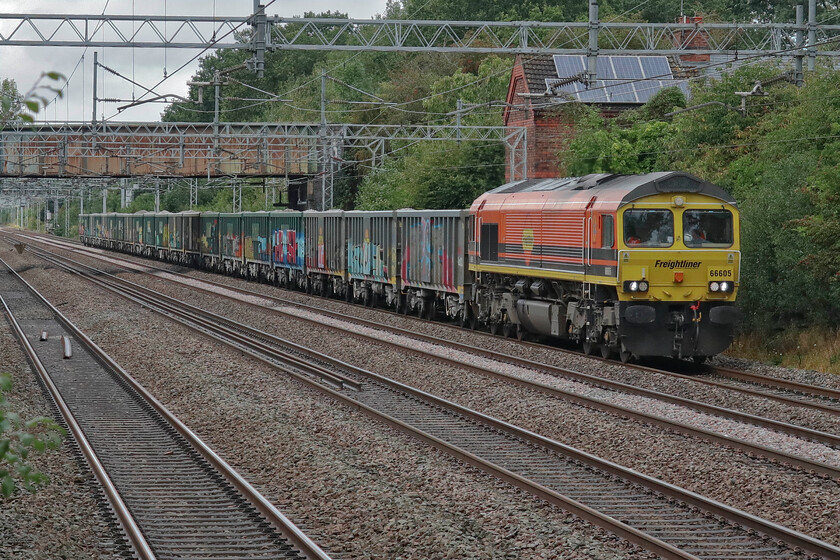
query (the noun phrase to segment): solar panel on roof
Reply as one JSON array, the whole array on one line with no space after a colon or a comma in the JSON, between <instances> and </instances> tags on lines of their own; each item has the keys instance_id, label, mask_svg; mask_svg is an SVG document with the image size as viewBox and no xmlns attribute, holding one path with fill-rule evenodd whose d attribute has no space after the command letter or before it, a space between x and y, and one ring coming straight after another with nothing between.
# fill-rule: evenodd
<instances>
[{"instance_id":1,"label":"solar panel on roof","mask_svg":"<svg viewBox=\"0 0 840 560\"><path fill-rule=\"evenodd\" d=\"M556 95L563 96L563 94L567 94L572 97L575 97L575 94L585 89L583 84L579 82L574 82L561 85L556 85L559 79L554 79L546 78L545 81L546 85L546 89L553 89Z\"/></svg>"},{"instance_id":2,"label":"solar panel on roof","mask_svg":"<svg viewBox=\"0 0 840 560\"><path fill-rule=\"evenodd\" d=\"M666 57L662 56L641 56L639 61L641 64L644 78L661 78L665 77L670 78L672 75L671 69Z\"/></svg>"},{"instance_id":3,"label":"solar panel on roof","mask_svg":"<svg viewBox=\"0 0 840 560\"><path fill-rule=\"evenodd\" d=\"M589 103L645 103L657 92L667 87L678 86L687 96L688 88L684 81L673 80L670 66L666 57L662 56L599 56L597 66L597 79L586 88L580 81L555 87L555 91L565 92L576 100ZM586 57L581 55L556 55L553 57L558 79L568 78L584 72L587 68ZM557 81L546 79L547 88Z\"/></svg>"},{"instance_id":4,"label":"solar panel on roof","mask_svg":"<svg viewBox=\"0 0 840 560\"><path fill-rule=\"evenodd\" d=\"M612 57L605 56L603 57L599 57L597 63L597 77L600 79L612 79L616 78L616 74L613 67L612 61Z\"/></svg>"},{"instance_id":5,"label":"solar panel on roof","mask_svg":"<svg viewBox=\"0 0 840 560\"><path fill-rule=\"evenodd\" d=\"M644 77L638 57L622 57L617 56L611 57L615 70L615 74L617 78L634 79L640 79Z\"/></svg>"},{"instance_id":6,"label":"solar panel on roof","mask_svg":"<svg viewBox=\"0 0 840 560\"><path fill-rule=\"evenodd\" d=\"M560 78L570 77L585 71L586 66L582 56L574 55L556 55L554 58L555 70Z\"/></svg>"},{"instance_id":7,"label":"solar panel on roof","mask_svg":"<svg viewBox=\"0 0 840 560\"><path fill-rule=\"evenodd\" d=\"M606 82L599 80L593 84L591 88L583 91L580 95L582 101L597 102L610 102L606 89Z\"/></svg>"},{"instance_id":8,"label":"solar panel on roof","mask_svg":"<svg viewBox=\"0 0 840 560\"><path fill-rule=\"evenodd\" d=\"M636 91L639 102L645 103L656 93L662 89L669 86L665 85L665 82L658 80L649 80L636 84Z\"/></svg>"},{"instance_id":9,"label":"solar panel on roof","mask_svg":"<svg viewBox=\"0 0 840 560\"><path fill-rule=\"evenodd\" d=\"M607 87L608 96L611 102L618 103L634 103L638 101L635 91L635 86L643 84L643 82L635 83L623 83L619 82Z\"/></svg>"}]
</instances>

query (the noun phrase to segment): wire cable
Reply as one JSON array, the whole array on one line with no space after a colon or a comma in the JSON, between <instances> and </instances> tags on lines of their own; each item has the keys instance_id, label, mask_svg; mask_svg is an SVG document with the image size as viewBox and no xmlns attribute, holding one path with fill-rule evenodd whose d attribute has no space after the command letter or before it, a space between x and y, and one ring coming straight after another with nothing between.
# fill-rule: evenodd
<instances>
[{"instance_id":1,"label":"wire cable","mask_svg":"<svg viewBox=\"0 0 840 560\"><path fill-rule=\"evenodd\" d=\"M147 92L141 95L137 101L141 101L147 95L151 92L157 95L156 89L166 81L186 67L213 47L217 43L239 30L244 25L253 19L253 16L238 24L221 36L213 40L198 53L180 66L174 71L165 76L150 88L147 88ZM118 111L102 121L104 122L109 121L121 113ZM271 0L264 7L265 10L278 0Z\"/></svg>"}]
</instances>

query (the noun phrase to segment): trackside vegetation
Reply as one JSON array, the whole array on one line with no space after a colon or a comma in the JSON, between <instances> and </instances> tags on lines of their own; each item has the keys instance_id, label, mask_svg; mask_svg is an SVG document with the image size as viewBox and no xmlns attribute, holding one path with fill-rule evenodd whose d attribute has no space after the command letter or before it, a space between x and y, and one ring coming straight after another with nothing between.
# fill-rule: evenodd
<instances>
[{"instance_id":1,"label":"trackside vegetation","mask_svg":"<svg viewBox=\"0 0 840 560\"><path fill-rule=\"evenodd\" d=\"M38 487L48 482L47 477L33 468L29 456L35 452L41 452L59 447L64 430L58 426L54 420L46 417L37 417L26 420L14 411L5 394L12 390L12 378L6 374L0 374L0 497L9 498L20 488L33 493Z\"/></svg>"},{"instance_id":2,"label":"trackside vegetation","mask_svg":"<svg viewBox=\"0 0 840 560\"><path fill-rule=\"evenodd\" d=\"M734 195L742 211L742 270L739 302L745 312L744 334L734 350L776 360L794 356L785 364L840 371L840 345L818 342L835 340L840 323L840 98L840 74L826 65L806 74L802 88L783 81L764 87L766 95L748 97L744 114L738 111L742 99L734 92L746 92L789 69L771 60L747 59L739 69L716 68L720 73L716 79L692 79L690 100L675 89L663 91L644 106L610 119L601 118L595 108L567 103L556 111L572 112L577 134L568 149L556 155L562 174L575 175L597 172L638 173L667 170L687 171L723 187ZM222 89L220 120L235 122L318 122L321 116L321 73L326 70L326 115L329 123L455 124L459 98L462 106L461 125L500 125L513 59L507 56L275 50L267 54L263 79L245 70L230 72ZM342 209L439 208L466 207L477 195L504 182L505 152L500 144L460 141L386 143L384 165L371 166L370 152L360 147L347 149L334 169L335 206ZM587 21L587 3L574 0L390 0L382 17L398 19ZM706 21L793 21L794 2L776 0L750 0L735 3L718 0L686 0L683 13L703 15ZM680 4L669 0L601 0L600 20L670 22L679 16ZM161 117L168 121L213 121L213 91L191 86L187 101L169 105ZM192 81L210 81L216 71L238 66L251 55L245 50L221 50L205 55ZM201 189L195 211L230 211L232 198L230 188ZM186 185L161 192L160 209L174 212L189 209L189 190ZM262 185L242 187L242 210L273 209ZM127 208L120 208L119 192L108 193L107 211L154 210L154 193L139 194ZM56 220L59 234L75 235L78 202L69 203L70 231L63 231L63 213ZM84 204L87 211L101 209L101 195L93 194ZM724 103L673 115L674 110L709 102ZM340 12L302 14L308 17L346 17ZM816 347L821 351L817 362L808 362Z\"/></svg>"},{"instance_id":3,"label":"trackside vegetation","mask_svg":"<svg viewBox=\"0 0 840 560\"><path fill-rule=\"evenodd\" d=\"M23 418L6 396L12 391L12 376L0 372L0 499L8 499L20 488L33 493L39 486L48 483L47 477L33 468L29 454L58 448L65 431L55 421L47 417ZM64 76L56 72L43 73L30 90L21 95L14 80L5 79L0 82L0 130L12 121L33 122L34 117L48 102L46 95L51 94L61 96L61 91L50 84L64 81Z\"/></svg>"}]
</instances>

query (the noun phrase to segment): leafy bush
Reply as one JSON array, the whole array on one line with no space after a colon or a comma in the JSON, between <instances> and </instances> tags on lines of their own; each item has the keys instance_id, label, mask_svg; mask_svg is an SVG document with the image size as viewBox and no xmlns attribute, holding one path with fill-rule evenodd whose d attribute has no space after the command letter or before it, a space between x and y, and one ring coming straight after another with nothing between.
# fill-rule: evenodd
<instances>
[{"instance_id":1,"label":"leafy bush","mask_svg":"<svg viewBox=\"0 0 840 560\"><path fill-rule=\"evenodd\" d=\"M28 420L22 419L19 414L10 409L5 395L12 387L11 378L5 374L0 374L0 493L7 498L13 494L18 486L32 493L40 486L45 484L49 481L45 475L34 470L28 460L31 452L43 452L49 449L56 449L60 444L64 430L48 417L38 417Z\"/></svg>"}]
</instances>

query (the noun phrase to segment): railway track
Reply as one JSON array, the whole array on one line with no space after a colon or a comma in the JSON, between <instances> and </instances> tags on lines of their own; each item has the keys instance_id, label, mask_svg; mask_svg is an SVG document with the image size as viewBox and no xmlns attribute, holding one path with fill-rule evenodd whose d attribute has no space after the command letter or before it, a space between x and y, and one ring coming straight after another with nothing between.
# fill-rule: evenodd
<instances>
[{"instance_id":1,"label":"railway track","mask_svg":"<svg viewBox=\"0 0 840 560\"><path fill-rule=\"evenodd\" d=\"M834 389L777 378L768 378L762 375L728 368L714 366L710 368L710 373L724 383L735 386L758 387L757 392L772 398L781 397L788 398L806 403L817 403L822 402L826 405L820 409L835 415L840 408L840 391Z\"/></svg>"},{"instance_id":2,"label":"railway track","mask_svg":"<svg viewBox=\"0 0 840 560\"><path fill-rule=\"evenodd\" d=\"M665 558L801 558L811 555L826 558L840 558L840 549L612 463L372 373L319 356L315 365L302 358L286 366L290 354L308 353L312 358L320 353L287 345L276 337L201 310L86 265L73 264L69 258L43 255L52 262L128 299L244 351L336 399L407 432L424 441L605 528Z\"/></svg>"},{"instance_id":3,"label":"railway track","mask_svg":"<svg viewBox=\"0 0 840 560\"><path fill-rule=\"evenodd\" d=\"M186 558L225 559L229 558L329 560L326 554L137 383L0 258L0 299L6 316L60 415L102 488L127 539L126 551L143 560Z\"/></svg>"},{"instance_id":4,"label":"railway track","mask_svg":"<svg viewBox=\"0 0 840 560\"><path fill-rule=\"evenodd\" d=\"M746 395L770 399L784 404L809 408L840 417L840 391L820 386L794 382L770 376L709 365L696 366L677 361L674 368L664 369L629 363L622 366L663 376L729 390ZM443 338L430 336L358 318L350 317L322 308L237 287L204 279L202 282L243 294L255 296L294 306L380 329L395 332L399 334L429 341L434 338L436 344L450 345L460 350L471 348L486 355L488 351L484 351L463 345L457 345ZM114 252L87 247L78 242L28 234L23 238L88 253L92 256L98 253L109 255L108 261L123 261L134 267L140 266L137 262L114 256ZM583 353L565 348L526 341L517 341L524 348L550 349L567 354L584 355ZM182 273L146 263L148 259L143 259L145 267L166 272L184 278L193 278ZM462 328L450 324L414 317L415 321L432 323L436 326L458 330ZM491 339L497 339L498 335L477 331L470 331L478 335ZM589 359L615 363L617 361L589 355ZM394 313L389 310L379 308L381 312ZM710 377L699 377L698 373L706 374ZM687 366L691 374L683 373Z\"/></svg>"},{"instance_id":5,"label":"railway track","mask_svg":"<svg viewBox=\"0 0 840 560\"><path fill-rule=\"evenodd\" d=\"M576 387L566 390L497 370L500 361L526 370L568 379L580 384L648 398L738 422L757 426L840 449L840 436L795 425L625 384L600 377L538 363L517 356L505 355L410 331L378 324L301 304L297 306L318 313L309 317L283 311L270 305L274 301L286 301L246 290L215 285L212 290L207 288L205 282L175 274L188 282L190 288L211 293L216 296L231 297L226 291L245 294L248 298L235 300L270 312L284 313L292 317L337 330L343 335L357 337L369 342L391 345L403 352L409 352L460 368L464 368L555 397L617 416L629 418L703 439L741 451L765 457L778 462L835 479L840 479L840 470L838 466L786 452L760 442L730 436L671 419L666 415L657 415L641 409L614 404L605 399L586 395L585 388ZM381 335L383 329L405 338L418 340L457 350L457 355L407 347L403 339L390 339ZM466 355L476 355L494 362L478 365ZM324 324L323 315L341 320L341 324ZM345 323L349 320L365 328L350 328ZM212 320L222 322L227 320L215 315ZM254 331L249 336L268 336Z\"/></svg>"},{"instance_id":6,"label":"railway track","mask_svg":"<svg viewBox=\"0 0 840 560\"><path fill-rule=\"evenodd\" d=\"M840 416L840 391L824 387L794 382L768 376L721 367L688 365L682 362L676 362L679 369L689 368L693 373L687 374L679 370L656 368L633 363L621 364L626 367L662 376L736 392L745 395L773 400L787 405L805 407L834 416ZM366 326L478 354L488 357L495 355L497 359L530 367L534 364L516 357L455 343L442 337L433 337L416 332L342 314L312 305L304 304L297 301L268 295L202 278L201 282L248 296L253 296L327 315ZM114 256L114 252L86 247L78 242L28 235L23 238L92 255L107 254L109 262L122 261L136 270L138 266L165 272L174 276L194 280L191 276L148 263L146 258L141 265L134 261ZM543 349L547 348L567 354L584 355L580 352L560 347L525 341L518 341L526 351L530 348ZM440 327L457 330L462 328L449 324L413 317L412 321L428 322ZM491 339L499 339L496 335L479 331L470 331L477 335ZM545 369L554 369L556 373L569 371L544 364L540 364ZM615 363L616 361L588 355L589 359ZM385 309L377 309L382 312L394 313ZM702 378L698 373L708 374Z\"/></svg>"}]
</instances>

